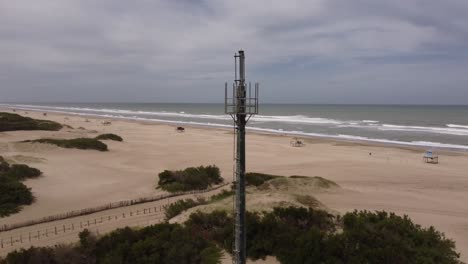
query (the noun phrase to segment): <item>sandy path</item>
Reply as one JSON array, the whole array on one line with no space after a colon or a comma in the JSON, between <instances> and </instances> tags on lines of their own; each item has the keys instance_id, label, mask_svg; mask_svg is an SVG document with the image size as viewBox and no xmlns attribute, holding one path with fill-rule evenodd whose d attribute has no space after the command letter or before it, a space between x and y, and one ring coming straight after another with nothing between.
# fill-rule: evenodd
<instances>
[{"instance_id":1,"label":"sandy path","mask_svg":"<svg viewBox=\"0 0 468 264\"><path fill-rule=\"evenodd\" d=\"M164 207L178 200L183 199L209 198L211 196L220 192L223 188L208 192L192 195L183 195L169 198L158 201L118 208L108 210L83 216L61 220L20 228L0 233L0 257L16 249L42 246L53 246L59 244L78 242L78 233L85 229L87 229L97 234L105 234L118 228L122 228L127 226L134 227L143 227L158 223L163 222L165 218L165 211Z\"/></svg>"},{"instance_id":2,"label":"sandy path","mask_svg":"<svg viewBox=\"0 0 468 264\"><path fill-rule=\"evenodd\" d=\"M67 129L57 132L28 131L0 133L0 154L8 158L17 155L38 158L43 161L28 163L44 171L44 177L26 182L37 198L37 202L12 216L0 219L0 225L103 204L116 201L160 194L155 188L158 173L165 169L180 169L190 166L216 164L222 171L223 177L230 180L232 176L232 131L200 128L187 128L185 133L175 133L174 126L116 120L109 126L103 126L98 119L88 118L91 122L85 122L85 117L71 116L66 121L64 115L50 114L46 118L71 125L75 128L83 127L87 130ZM441 151L438 165L431 165L421 162L424 149L313 139L307 139L305 148L294 148L289 145L290 137L249 133L247 137L247 169L252 171L282 175L297 175L320 176L337 182L346 192L334 194L318 194L317 198L329 208L342 212L358 209L394 211L398 214L408 214L415 222L424 226L432 225L456 241L458 250L462 252L462 260L468 261L468 174L468 153ZM124 137L125 142L107 142L111 151L104 152L61 149L48 146L25 146L11 142L42 137L60 137L95 136L94 130L100 133L112 132ZM41 114L29 112L29 116L44 118Z\"/></svg>"}]
</instances>

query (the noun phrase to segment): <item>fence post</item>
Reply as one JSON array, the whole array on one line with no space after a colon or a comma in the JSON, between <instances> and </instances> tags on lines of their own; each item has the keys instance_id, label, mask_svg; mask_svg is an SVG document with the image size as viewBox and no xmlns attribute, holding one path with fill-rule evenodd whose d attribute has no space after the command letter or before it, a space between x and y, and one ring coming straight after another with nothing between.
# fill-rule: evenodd
<instances>
[{"instance_id":1,"label":"fence post","mask_svg":"<svg viewBox=\"0 0 468 264\"><path fill-rule=\"evenodd\" d=\"M66 230L65 225L63 225L63 231L65 234Z\"/></svg>"},{"instance_id":2,"label":"fence post","mask_svg":"<svg viewBox=\"0 0 468 264\"><path fill-rule=\"evenodd\" d=\"M122 213L122 217L125 218L125 213Z\"/></svg>"},{"instance_id":3,"label":"fence post","mask_svg":"<svg viewBox=\"0 0 468 264\"><path fill-rule=\"evenodd\" d=\"M111 220L111 216L109 216L108 219L109 222Z\"/></svg>"},{"instance_id":4,"label":"fence post","mask_svg":"<svg viewBox=\"0 0 468 264\"><path fill-rule=\"evenodd\" d=\"M100 223L103 223L103 217L101 217L101 219Z\"/></svg>"},{"instance_id":5,"label":"fence post","mask_svg":"<svg viewBox=\"0 0 468 264\"><path fill-rule=\"evenodd\" d=\"M96 225L97 224L97 220L95 218L94 220L94 224Z\"/></svg>"},{"instance_id":6,"label":"fence post","mask_svg":"<svg viewBox=\"0 0 468 264\"><path fill-rule=\"evenodd\" d=\"M38 232L38 240L40 240L40 231L38 229L37 234Z\"/></svg>"},{"instance_id":7,"label":"fence post","mask_svg":"<svg viewBox=\"0 0 468 264\"><path fill-rule=\"evenodd\" d=\"M130 213L130 216L132 216L132 210Z\"/></svg>"},{"instance_id":8,"label":"fence post","mask_svg":"<svg viewBox=\"0 0 468 264\"><path fill-rule=\"evenodd\" d=\"M89 220L87 220L87 225L89 228Z\"/></svg>"},{"instance_id":9,"label":"fence post","mask_svg":"<svg viewBox=\"0 0 468 264\"><path fill-rule=\"evenodd\" d=\"M137 210L137 215L139 215L139 210Z\"/></svg>"},{"instance_id":10,"label":"fence post","mask_svg":"<svg viewBox=\"0 0 468 264\"><path fill-rule=\"evenodd\" d=\"M83 228L82 223L80 220L80 228L82 229Z\"/></svg>"},{"instance_id":11,"label":"fence post","mask_svg":"<svg viewBox=\"0 0 468 264\"><path fill-rule=\"evenodd\" d=\"M23 243L22 234L20 234L20 242Z\"/></svg>"},{"instance_id":12,"label":"fence post","mask_svg":"<svg viewBox=\"0 0 468 264\"><path fill-rule=\"evenodd\" d=\"M72 222L72 230L74 230L74 224Z\"/></svg>"},{"instance_id":13,"label":"fence post","mask_svg":"<svg viewBox=\"0 0 468 264\"><path fill-rule=\"evenodd\" d=\"M57 235L57 227L55 225L55 235Z\"/></svg>"},{"instance_id":14,"label":"fence post","mask_svg":"<svg viewBox=\"0 0 468 264\"><path fill-rule=\"evenodd\" d=\"M31 242L31 233L29 231L29 242Z\"/></svg>"},{"instance_id":15,"label":"fence post","mask_svg":"<svg viewBox=\"0 0 468 264\"><path fill-rule=\"evenodd\" d=\"M3 248L3 239L0 240L1 248Z\"/></svg>"},{"instance_id":16,"label":"fence post","mask_svg":"<svg viewBox=\"0 0 468 264\"><path fill-rule=\"evenodd\" d=\"M46 227L46 237L48 237L48 229Z\"/></svg>"}]
</instances>

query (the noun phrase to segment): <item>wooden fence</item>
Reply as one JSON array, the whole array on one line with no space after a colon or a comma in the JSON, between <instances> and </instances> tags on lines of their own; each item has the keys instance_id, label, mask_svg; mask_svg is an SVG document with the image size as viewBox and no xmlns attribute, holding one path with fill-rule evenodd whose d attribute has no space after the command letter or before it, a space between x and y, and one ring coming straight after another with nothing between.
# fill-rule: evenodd
<instances>
[{"instance_id":1,"label":"wooden fence","mask_svg":"<svg viewBox=\"0 0 468 264\"><path fill-rule=\"evenodd\" d=\"M28 221L10 224L6 224L0 227L0 233L3 232L39 224L61 220L75 217L87 215L107 210L129 206L161 200L185 195L197 194L210 192L221 188L231 183L224 183L224 184L208 189L204 190L185 192L181 192L165 194L156 196L137 198L138 199L127 200L116 202L111 203L104 205L72 211L60 214L45 217Z\"/></svg>"},{"instance_id":2,"label":"wooden fence","mask_svg":"<svg viewBox=\"0 0 468 264\"><path fill-rule=\"evenodd\" d=\"M155 206L131 210L114 214L96 217L92 217L88 219L83 219L79 221L60 224L56 224L49 226L44 226L38 229L7 235L0 237L0 252L4 250L7 252L12 250L14 246L18 247L18 246L22 247L34 245L38 241L44 240L47 241L59 239L66 235L78 233L85 229L89 229L99 235L100 231L105 232L108 227L107 225L115 221L120 221L125 220L129 221L128 226L133 225L144 226L148 225L148 223L141 225L140 222L150 222L144 217L151 217L152 224L162 222L165 220L164 214L165 210L168 205L162 205L158 206ZM138 219L142 217L144 219Z\"/></svg>"}]
</instances>

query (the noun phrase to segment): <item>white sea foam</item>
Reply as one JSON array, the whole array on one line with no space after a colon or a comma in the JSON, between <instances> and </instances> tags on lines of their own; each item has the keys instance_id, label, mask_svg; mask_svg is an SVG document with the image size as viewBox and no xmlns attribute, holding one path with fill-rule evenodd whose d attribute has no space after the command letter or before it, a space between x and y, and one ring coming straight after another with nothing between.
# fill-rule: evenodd
<instances>
[{"instance_id":1,"label":"white sea foam","mask_svg":"<svg viewBox=\"0 0 468 264\"><path fill-rule=\"evenodd\" d=\"M115 109L101 109L77 107L44 106L28 105L16 105L0 104L2 106L24 110L39 111L46 111L78 115L137 120L155 122L160 122L174 124L182 124L226 128L231 128L233 125L207 122L180 120L167 120L154 117L179 117L218 120L231 120L231 117L224 115L190 114L181 112L177 113L163 111L159 112L138 111ZM453 124L447 124L446 128L440 127L407 126L386 124L379 125L379 121L370 120L354 121L341 121L332 119L320 118L313 118L301 115L289 116L266 116L260 115L252 118L253 121L261 123L266 122L293 123L313 124L318 125L332 125L335 127L351 127L395 131L401 131L433 133L466 136L468 135L468 126ZM249 130L279 134L330 138L374 142L413 146L419 146L468 150L468 146L425 141L412 141L410 142L377 138L372 138L342 134L334 135L318 133L312 133L301 131L293 131L283 130L282 128L276 129L256 127L248 127Z\"/></svg>"},{"instance_id":2,"label":"white sea foam","mask_svg":"<svg viewBox=\"0 0 468 264\"><path fill-rule=\"evenodd\" d=\"M390 125L392 124L384 124L378 128L381 130L386 131L399 131L418 132L433 133L442 134L455 135L464 136L468 136L468 130L466 129L454 128L434 127L414 126Z\"/></svg>"},{"instance_id":3,"label":"white sea foam","mask_svg":"<svg viewBox=\"0 0 468 264\"><path fill-rule=\"evenodd\" d=\"M452 124L448 124L445 126L452 128L457 128L468 129L468 125L464 125Z\"/></svg>"}]
</instances>

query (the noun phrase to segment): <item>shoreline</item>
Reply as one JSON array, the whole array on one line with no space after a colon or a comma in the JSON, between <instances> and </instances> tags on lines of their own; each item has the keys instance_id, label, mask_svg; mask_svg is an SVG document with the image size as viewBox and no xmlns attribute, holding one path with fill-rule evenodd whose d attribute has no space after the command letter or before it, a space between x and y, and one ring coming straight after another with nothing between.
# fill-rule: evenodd
<instances>
[{"instance_id":1,"label":"shoreline","mask_svg":"<svg viewBox=\"0 0 468 264\"><path fill-rule=\"evenodd\" d=\"M419 151L434 150L441 153L468 153L468 146L458 145L454 145L454 147L435 146L414 144L413 142L408 142L382 139L360 138L348 138L332 135L319 134L313 135L309 135L312 133L303 133L288 131L281 132L270 129L254 128L247 126L246 130L251 133L255 134L264 135L286 137L297 137L309 140L321 140L327 142L333 142L355 144L370 146L394 147L402 149ZM18 109L22 111L26 111L38 113L52 113L63 116L72 116L89 117L101 120L123 121L144 124L179 126L183 125L189 127L227 131L231 131L233 127L231 125L211 124L205 124L196 122L176 121L157 119L148 119L135 117L113 116L109 116L87 113L80 113L55 110L48 110L34 109L1 105L0 103L0 111ZM438 143L439 144L451 145L452 144Z\"/></svg>"},{"instance_id":2,"label":"shoreline","mask_svg":"<svg viewBox=\"0 0 468 264\"><path fill-rule=\"evenodd\" d=\"M96 117L48 112L48 116L43 116L44 111L29 111L26 116L38 119L47 119L71 126L58 131L13 131L0 133L0 155L19 163L24 163L41 170L44 177L24 181L37 199L32 205L24 207L19 213L0 219L0 224L21 222L83 208L90 208L111 202L160 195L160 190L156 189L158 173L167 170L177 170L195 166L216 164L220 169L223 178L229 182L232 178L233 159L232 154L233 129L189 126L183 134L175 130L176 124L114 118ZM468 261L468 209L465 204L468 199L467 153L459 151L438 151L440 163L436 165L422 163L423 152L421 148L330 139L301 137L306 144L303 148L290 147L291 136L249 131L247 138L247 171L285 176L298 175L314 177L318 176L335 182L342 188L338 192L310 193L327 208L342 214L353 210L387 211L409 216L415 223L425 227L433 226L455 241L464 261ZM44 137L60 138L93 137L105 133L113 133L123 137L123 142L105 141L109 148L108 152L85 150L65 149L45 144L29 144L17 142ZM112 121L110 125L102 125L103 120Z\"/></svg>"}]
</instances>

